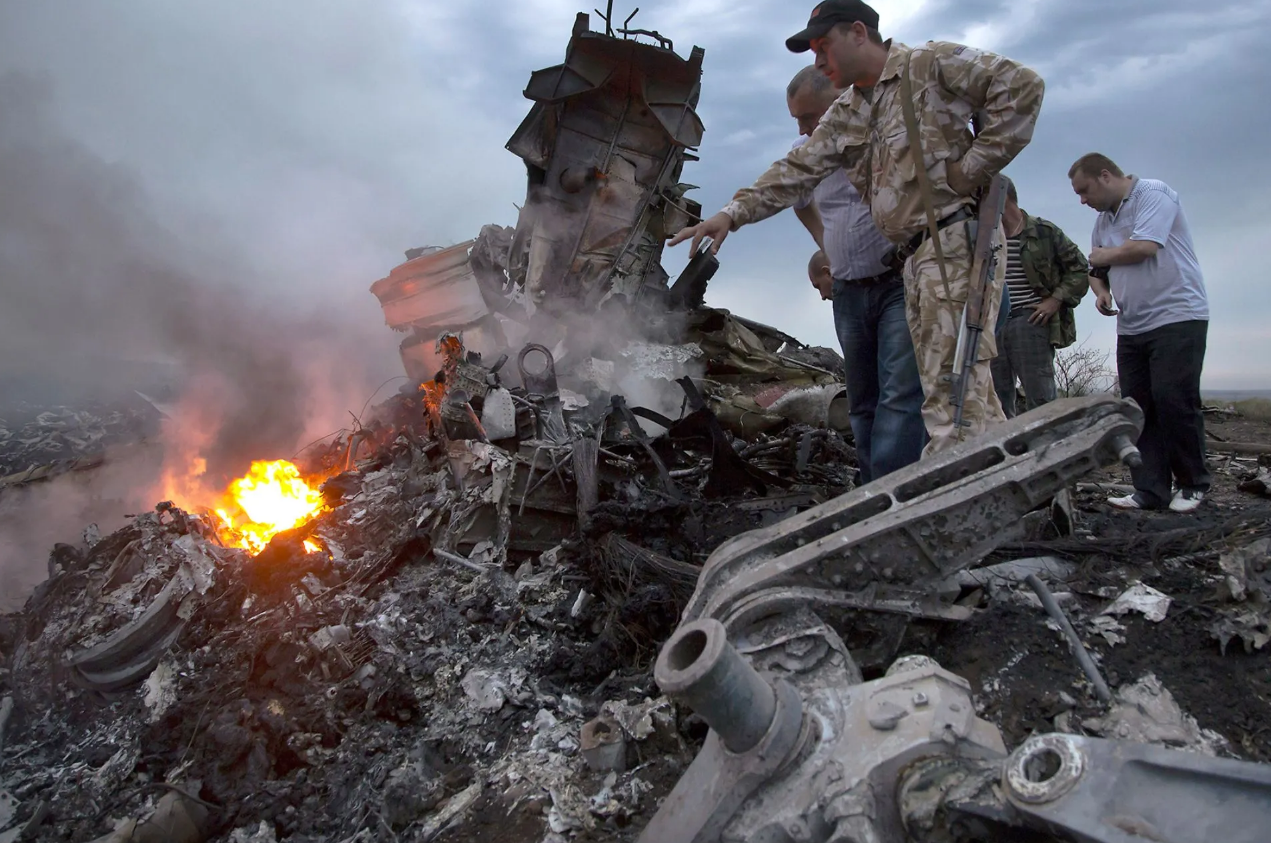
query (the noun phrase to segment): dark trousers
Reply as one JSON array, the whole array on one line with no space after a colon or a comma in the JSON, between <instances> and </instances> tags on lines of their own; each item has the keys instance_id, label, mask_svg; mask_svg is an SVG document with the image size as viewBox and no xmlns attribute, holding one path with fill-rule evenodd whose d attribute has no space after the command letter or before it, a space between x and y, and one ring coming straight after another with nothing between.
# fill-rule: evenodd
<instances>
[{"instance_id":1,"label":"dark trousers","mask_svg":"<svg viewBox=\"0 0 1271 843\"><path fill-rule=\"evenodd\" d=\"M1208 321L1188 321L1166 325L1139 335L1118 337L1117 366L1122 396L1136 400L1145 413L1145 425L1137 444L1142 456L1142 468L1132 470L1133 484L1150 508L1167 505L1172 496L1171 479L1176 480L1179 489L1208 490L1211 480L1205 457L1204 431L1200 390L1200 379L1206 347Z\"/></svg>"},{"instance_id":2,"label":"dark trousers","mask_svg":"<svg viewBox=\"0 0 1271 843\"><path fill-rule=\"evenodd\" d=\"M1016 378L1022 384L1027 399L1025 409L1030 411L1057 398L1054 364L1055 352L1050 342L1050 329L1048 325L1029 323L1034 308L1024 307L1011 312L996 334L998 355L990 362L994 385L1007 418L1014 418L1016 414Z\"/></svg>"},{"instance_id":3,"label":"dark trousers","mask_svg":"<svg viewBox=\"0 0 1271 843\"><path fill-rule=\"evenodd\" d=\"M906 314L904 285L899 279L863 286L836 279L833 286L833 306L836 328L846 364L845 379L850 407L850 421L857 450L862 482L868 483L918 460L928 439L921 412L924 397Z\"/></svg>"}]
</instances>

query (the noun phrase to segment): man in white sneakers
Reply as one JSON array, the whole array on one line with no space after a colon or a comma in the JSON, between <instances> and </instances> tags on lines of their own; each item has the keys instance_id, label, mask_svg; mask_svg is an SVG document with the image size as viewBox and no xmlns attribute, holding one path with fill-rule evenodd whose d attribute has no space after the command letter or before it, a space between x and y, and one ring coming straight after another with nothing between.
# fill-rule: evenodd
<instances>
[{"instance_id":1,"label":"man in white sneakers","mask_svg":"<svg viewBox=\"0 0 1271 843\"><path fill-rule=\"evenodd\" d=\"M1108 499L1118 509L1169 509L1176 512L1192 512L1200 505L1212 482L1206 462L1200 383L1206 346L1209 311L1204 279L1193 248L1189 225L1176 192L1161 181L1128 176L1106 156L1091 152L1076 161L1068 173L1072 186L1082 203L1100 212L1093 231L1090 261L1097 308L1105 315L1118 315L1117 367L1122 397L1135 399L1145 413L1145 425L1138 443L1143 466L1132 470L1134 494Z\"/></svg>"}]
</instances>

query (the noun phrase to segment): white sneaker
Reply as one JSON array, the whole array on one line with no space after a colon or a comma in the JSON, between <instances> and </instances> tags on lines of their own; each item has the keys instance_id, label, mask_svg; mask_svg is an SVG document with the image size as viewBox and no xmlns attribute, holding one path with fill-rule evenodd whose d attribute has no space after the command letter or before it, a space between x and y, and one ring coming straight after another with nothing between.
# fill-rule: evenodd
<instances>
[{"instance_id":1,"label":"white sneaker","mask_svg":"<svg viewBox=\"0 0 1271 843\"><path fill-rule=\"evenodd\" d=\"M1139 510L1146 509L1142 500L1136 492L1122 497L1109 497L1106 502L1111 506L1117 509L1128 510Z\"/></svg>"},{"instance_id":2,"label":"white sneaker","mask_svg":"<svg viewBox=\"0 0 1271 843\"><path fill-rule=\"evenodd\" d=\"M1180 489L1173 497L1169 505L1170 510L1177 513L1189 513L1195 511L1201 504L1205 496L1204 491L1195 489Z\"/></svg>"}]
</instances>

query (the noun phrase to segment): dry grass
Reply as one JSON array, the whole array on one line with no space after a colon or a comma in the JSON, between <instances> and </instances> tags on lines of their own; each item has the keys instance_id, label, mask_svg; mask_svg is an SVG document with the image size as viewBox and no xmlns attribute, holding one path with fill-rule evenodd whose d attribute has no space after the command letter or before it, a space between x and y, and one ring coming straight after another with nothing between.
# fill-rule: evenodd
<instances>
[{"instance_id":1,"label":"dry grass","mask_svg":"<svg viewBox=\"0 0 1271 843\"><path fill-rule=\"evenodd\" d=\"M1261 421L1271 421L1271 399L1261 398L1250 398L1233 401L1221 401L1207 398L1204 402L1207 406L1214 406L1234 409L1242 418Z\"/></svg>"}]
</instances>

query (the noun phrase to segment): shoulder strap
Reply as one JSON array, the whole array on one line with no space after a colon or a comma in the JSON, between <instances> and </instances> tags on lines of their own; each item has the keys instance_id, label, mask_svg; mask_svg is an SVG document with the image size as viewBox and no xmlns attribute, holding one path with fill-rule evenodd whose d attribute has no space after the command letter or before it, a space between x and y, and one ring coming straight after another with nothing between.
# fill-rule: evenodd
<instances>
[{"instance_id":1,"label":"shoulder strap","mask_svg":"<svg viewBox=\"0 0 1271 843\"><path fill-rule=\"evenodd\" d=\"M935 213L933 194L925 163L920 132L913 101L913 90L910 72L911 51L906 57L901 77L901 95L903 115L909 139L910 153L914 158L917 177L928 221L929 233L936 255L938 267L947 298L952 299L939 234L938 222Z\"/></svg>"}]
</instances>

